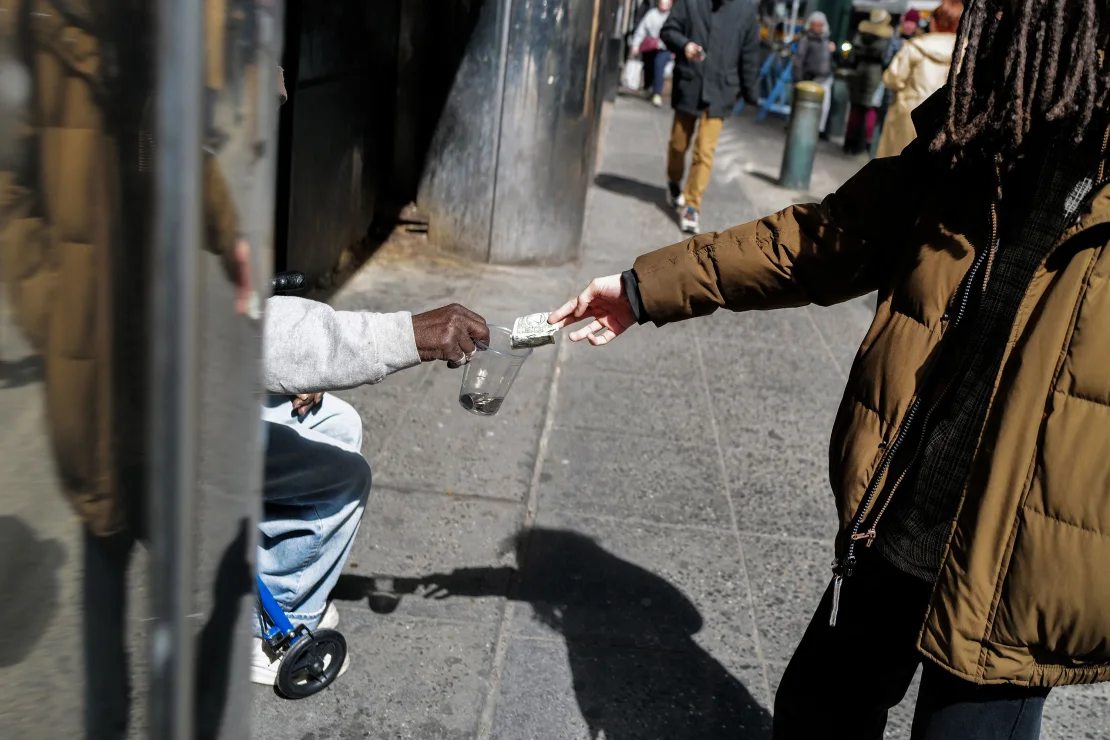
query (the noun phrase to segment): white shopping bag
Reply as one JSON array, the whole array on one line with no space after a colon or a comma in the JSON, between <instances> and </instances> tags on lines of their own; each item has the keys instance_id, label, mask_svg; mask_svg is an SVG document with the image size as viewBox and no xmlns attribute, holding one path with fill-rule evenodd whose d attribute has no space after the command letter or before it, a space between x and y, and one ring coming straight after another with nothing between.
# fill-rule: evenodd
<instances>
[{"instance_id":1,"label":"white shopping bag","mask_svg":"<svg viewBox=\"0 0 1110 740\"><path fill-rule=\"evenodd\" d=\"M622 74L621 83L623 87L627 89L638 90L642 88L643 82L643 62L638 59L630 59L626 61Z\"/></svg>"}]
</instances>

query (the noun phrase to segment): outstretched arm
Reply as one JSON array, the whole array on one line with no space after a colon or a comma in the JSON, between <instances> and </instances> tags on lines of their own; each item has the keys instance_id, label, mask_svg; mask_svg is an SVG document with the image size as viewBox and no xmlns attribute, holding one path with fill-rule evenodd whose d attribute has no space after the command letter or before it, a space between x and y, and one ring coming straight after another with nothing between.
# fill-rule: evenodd
<instances>
[{"instance_id":1,"label":"outstretched arm","mask_svg":"<svg viewBox=\"0 0 1110 740\"><path fill-rule=\"evenodd\" d=\"M426 361L444 360L452 366L464 365L476 350L474 339L488 343L489 335L485 320L457 303L414 316L408 312L378 313L355 311L337 311L324 303L290 296L276 296L267 300L263 344L264 388L271 393L298 394L338 390L379 382L391 374Z\"/></svg>"},{"instance_id":2,"label":"outstretched arm","mask_svg":"<svg viewBox=\"0 0 1110 740\"><path fill-rule=\"evenodd\" d=\"M820 204L795 205L775 214L719 233L706 233L639 257L631 271L596 279L581 294L551 314L549 321L562 327L588 319L590 323L570 334L571 341L587 339L594 345L606 344L637 323L649 321L659 325L711 313L722 307L737 311L782 308L810 304L828 305L863 295L880 287L891 261L899 254L899 235L909 233L916 221L922 190L931 186L933 179L926 141L914 141L899 156L874 160Z\"/></svg>"}]
</instances>

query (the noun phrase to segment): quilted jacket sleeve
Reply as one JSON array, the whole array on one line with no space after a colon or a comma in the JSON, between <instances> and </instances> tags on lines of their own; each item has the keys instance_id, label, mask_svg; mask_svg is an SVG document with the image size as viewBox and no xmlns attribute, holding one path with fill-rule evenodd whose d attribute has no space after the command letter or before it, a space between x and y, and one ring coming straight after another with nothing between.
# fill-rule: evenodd
<instances>
[{"instance_id":1,"label":"quilted jacket sleeve","mask_svg":"<svg viewBox=\"0 0 1110 740\"><path fill-rule=\"evenodd\" d=\"M899 156L873 160L822 203L795 205L764 218L717 233L702 234L637 258L634 267L645 312L658 325L711 313L721 307L736 311L771 309L814 304L831 305L877 290L893 255L897 253L897 236L908 231L916 221L920 189L929 187L931 162L926 143L918 139Z\"/></svg>"}]
</instances>

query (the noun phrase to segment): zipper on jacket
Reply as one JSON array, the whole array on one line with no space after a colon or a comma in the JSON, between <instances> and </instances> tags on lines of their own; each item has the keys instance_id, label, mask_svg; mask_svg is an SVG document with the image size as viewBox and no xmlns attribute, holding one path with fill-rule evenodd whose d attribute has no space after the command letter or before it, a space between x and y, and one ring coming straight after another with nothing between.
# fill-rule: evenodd
<instances>
[{"instance_id":1,"label":"zipper on jacket","mask_svg":"<svg viewBox=\"0 0 1110 740\"><path fill-rule=\"evenodd\" d=\"M930 419L945 397L951 386L950 381L941 390L925 414L921 427L921 431L913 454L896 481L892 485L880 509L872 521L870 528L865 532L853 535L854 540L865 540L867 548L872 545L877 535L877 526L890 504L893 497L908 473L913 467L922 451ZM950 326L949 332L958 326L965 315L971 292L974 286L977 274L984 257L981 253L971 267L961 295L958 311ZM984 274L982 290L985 292L988 276ZM987 256L987 265L989 270L990 257Z\"/></svg>"},{"instance_id":2,"label":"zipper on jacket","mask_svg":"<svg viewBox=\"0 0 1110 740\"><path fill-rule=\"evenodd\" d=\"M983 280L983 292L985 293L987 285L989 281L994 258L998 245L998 205L1001 200L1001 173L1000 166L996 161L995 168L995 182L996 186L990 209L991 231L986 268Z\"/></svg>"},{"instance_id":3,"label":"zipper on jacket","mask_svg":"<svg viewBox=\"0 0 1110 740\"><path fill-rule=\"evenodd\" d=\"M881 488L881 484L898 450L911 431L922 400L919 395L911 404L895 438L883 458L857 510L849 537L848 546L845 556L833 564L834 577L832 601L829 624L835 628L839 609L840 596L844 578L852 575L857 559L855 555L856 543L866 539L866 546L870 547L876 536L875 527L889 504L894 493L920 453L924 435L923 430L913 457L893 486L870 528L865 532L859 532ZM973 263L961 290L958 310L948 330L955 328L964 317L978 272L986 261L988 272L997 244L997 199L991 205L991 236L989 249L979 255ZM925 426L946 392L947 386L929 408L925 417ZM989 275L984 273L983 283L984 289Z\"/></svg>"},{"instance_id":4,"label":"zipper on jacket","mask_svg":"<svg viewBox=\"0 0 1110 740\"><path fill-rule=\"evenodd\" d=\"M1104 132L1098 177L1098 181L1101 182L1105 180L1106 159L1108 147L1110 147L1110 125L1108 125Z\"/></svg>"}]
</instances>

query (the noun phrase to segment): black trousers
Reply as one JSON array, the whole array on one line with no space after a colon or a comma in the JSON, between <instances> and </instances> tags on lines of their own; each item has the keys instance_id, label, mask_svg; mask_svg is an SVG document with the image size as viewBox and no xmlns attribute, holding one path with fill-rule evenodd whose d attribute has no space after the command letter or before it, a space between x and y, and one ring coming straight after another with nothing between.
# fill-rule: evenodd
<instances>
[{"instance_id":1,"label":"black trousers","mask_svg":"<svg viewBox=\"0 0 1110 740\"><path fill-rule=\"evenodd\" d=\"M866 553L853 575L843 581L837 626L829 626L833 586L828 588L780 683L775 702L773 739L780 740L851 737L855 740L882 739L889 709L902 701L922 658L915 647L932 585L901 572L872 550ZM980 686L960 679L926 660L913 721L911 740L938 740L957 737L963 740L1036 740L1040 733L1041 715L1048 689L1003 685Z\"/></svg>"},{"instance_id":2,"label":"black trousers","mask_svg":"<svg viewBox=\"0 0 1110 740\"><path fill-rule=\"evenodd\" d=\"M83 636L86 669L85 682L85 720L87 740L124 740L127 736L131 702L131 684L127 645L127 573L134 541L127 533L105 538L96 537L87 531L84 535Z\"/></svg>"}]
</instances>

